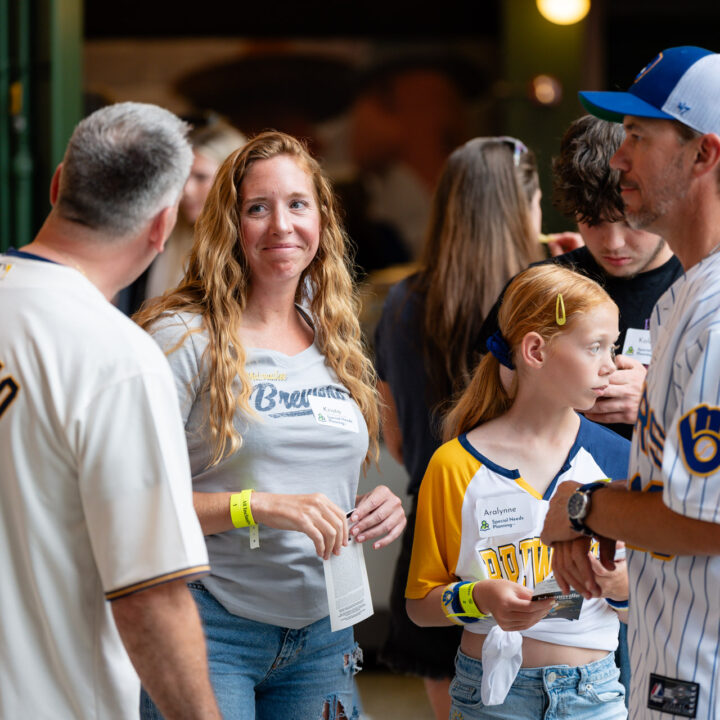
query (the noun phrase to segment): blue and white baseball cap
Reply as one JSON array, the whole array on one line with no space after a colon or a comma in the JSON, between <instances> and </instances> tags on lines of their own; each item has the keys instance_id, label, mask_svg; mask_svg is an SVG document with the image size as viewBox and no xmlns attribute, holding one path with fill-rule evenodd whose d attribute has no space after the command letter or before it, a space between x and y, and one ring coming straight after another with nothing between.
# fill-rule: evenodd
<instances>
[{"instance_id":1,"label":"blue and white baseball cap","mask_svg":"<svg viewBox=\"0 0 720 720\"><path fill-rule=\"evenodd\" d=\"M676 120L702 133L715 133L720 135L720 55L699 47L684 46L665 49L639 73L628 92L579 92L580 101L589 112L599 118L615 122L622 122L625 115L640 117Z\"/></svg>"}]
</instances>

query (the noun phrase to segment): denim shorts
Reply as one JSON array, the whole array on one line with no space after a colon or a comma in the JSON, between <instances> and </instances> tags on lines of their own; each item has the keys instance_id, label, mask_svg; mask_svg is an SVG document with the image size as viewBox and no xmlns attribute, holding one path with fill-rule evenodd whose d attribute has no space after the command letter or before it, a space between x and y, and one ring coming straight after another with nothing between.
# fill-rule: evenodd
<instances>
[{"instance_id":1,"label":"denim shorts","mask_svg":"<svg viewBox=\"0 0 720 720\"><path fill-rule=\"evenodd\" d=\"M287 720L354 719L359 715L353 701L354 677L362 664L362 651L354 641L352 628L331 632L329 618L325 618L300 629L289 629L246 619L229 613L200 582L193 582L188 584L197 604L206 638L211 681L224 720ZM157 720L162 718L147 694L142 692L140 717L144 720ZM327 706L328 714L322 715Z\"/></svg>"},{"instance_id":2,"label":"denim shorts","mask_svg":"<svg viewBox=\"0 0 720 720\"><path fill-rule=\"evenodd\" d=\"M624 700L625 690L618 678L619 672L612 653L603 659L581 667L571 667L567 665L548 666L539 668L521 668L505 700L501 705L486 706L481 702L482 662L459 651L456 658L456 673L450 687L451 705L450 720L557 720L561 718L571 718L575 720L622 720L628 717Z\"/></svg>"}]
</instances>

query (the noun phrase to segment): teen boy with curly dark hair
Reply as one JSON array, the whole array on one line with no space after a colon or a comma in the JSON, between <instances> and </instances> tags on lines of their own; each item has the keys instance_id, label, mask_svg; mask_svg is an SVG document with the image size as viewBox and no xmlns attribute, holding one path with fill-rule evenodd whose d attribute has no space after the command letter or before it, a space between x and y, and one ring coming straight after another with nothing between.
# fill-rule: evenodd
<instances>
[{"instance_id":1,"label":"teen boy with curly dark hair","mask_svg":"<svg viewBox=\"0 0 720 720\"><path fill-rule=\"evenodd\" d=\"M682 267L662 238L651 233L632 229L625 220L619 185L619 172L610 168L609 161L624 139L623 126L587 115L575 120L569 127L561 140L560 153L553 163L554 180L553 205L576 222L585 246L546 261L570 266L600 282L620 309L617 369L611 377L608 390L585 415L591 420L603 423L629 439L636 419L642 387L651 353L647 321L657 300L682 273ZM500 298L487 317L482 329L478 349L485 353L485 340L496 331Z\"/></svg>"}]
</instances>

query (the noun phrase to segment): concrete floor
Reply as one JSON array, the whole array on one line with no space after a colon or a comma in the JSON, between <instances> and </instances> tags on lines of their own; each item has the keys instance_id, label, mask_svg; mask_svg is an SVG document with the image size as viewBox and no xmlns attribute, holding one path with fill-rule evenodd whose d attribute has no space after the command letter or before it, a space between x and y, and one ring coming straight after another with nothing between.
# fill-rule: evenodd
<instances>
[{"instance_id":1,"label":"concrete floor","mask_svg":"<svg viewBox=\"0 0 720 720\"><path fill-rule=\"evenodd\" d=\"M435 720L426 696L421 678L397 675L379 670L363 670L356 676L364 711L363 720Z\"/></svg>"}]
</instances>

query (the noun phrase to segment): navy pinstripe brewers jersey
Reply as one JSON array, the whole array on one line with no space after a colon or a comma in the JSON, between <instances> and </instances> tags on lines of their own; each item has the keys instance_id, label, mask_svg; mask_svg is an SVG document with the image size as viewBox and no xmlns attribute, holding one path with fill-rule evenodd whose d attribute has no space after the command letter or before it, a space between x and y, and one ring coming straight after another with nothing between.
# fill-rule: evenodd
<instances>
[{"instance_id":1,"label":"navy pinstripe brewers jersey","mask_svg":"<svg viewBox=\"0 0 720 720\"><path fill-rule=\"evenodd\" d=\"M550 499L559 484L570 480L586 483L606 478L619 479L626 474L630 442L613 432L581 417L580 428L565 463L544 494L540 494L514 470L503 468L485 457L468 442L465 434L439 447L431 459L419 492L417 518L406 596L413 599L423 598L435 587L456 581L488 578L507 579L534 589L551 571L551 551L539 538ZM618 643L618 619L603 599L585 600L578 621L548 617L521 633L525 636L555 644L613 651ZM495 623L491 617L464 627L474 633L487 634Z\"/></svg>"},{"instance_id":2,"label":"navy pinstripe brewers jersey","mask_svg":"<svg viewBox=\"0 0 720 720\"><path fill-rule=\"evenodd\" d=\"M708 522L720 523L720 254L713 254L686 272L658 301L651 322L653 353L633 438L629 478L630 489L643 492L662 491L664 503L676 513ZM669 716L651 708L674 706L678 715L708 719L720 716L720 557L684 556L668 557L628 547L628 562L631 587L629 637L632 667L631 717L664 720ZM699 684L699 692L689 684L677 686L675 680Z\"/></svg>"}]
</instances>

